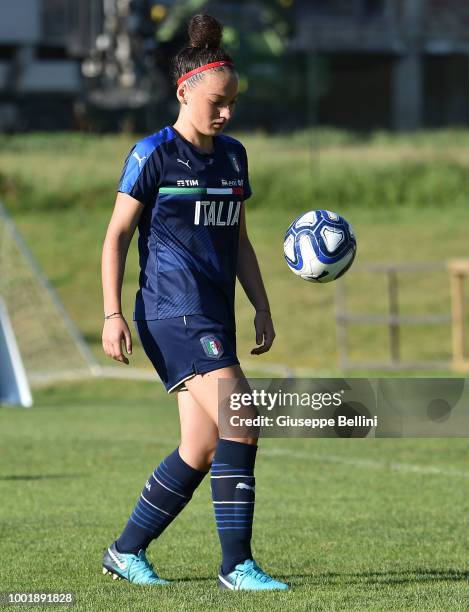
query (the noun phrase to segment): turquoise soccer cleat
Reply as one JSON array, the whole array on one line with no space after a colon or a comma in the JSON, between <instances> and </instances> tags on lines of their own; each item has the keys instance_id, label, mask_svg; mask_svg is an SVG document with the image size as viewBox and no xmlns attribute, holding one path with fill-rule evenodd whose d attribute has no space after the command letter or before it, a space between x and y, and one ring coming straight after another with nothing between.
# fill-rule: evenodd
<instances>
[{"instance_id":1,"label":"turquoise soccer cleat","mask_svg":"<svg viewBox=\"0 0 469 612\"><path fill-rule=\"evenodd\" d=\"M262 570L260 568L253 559L246 559L243 563L237 564L234 570L227 575L219 574L219 584L220 588L226 588L232 590L285 590L289 589L288 584L276 580Z\"/></svg>"},{"instance_id":2,"label":"turquoise soccer cleat","mask_svg":"<svg viewBox=\"0 0 469 612\"><path fill-rule=\"evenodd\" d=\"M153 565L147 560L144 549L140 550L138 555L118 552L114 542L105 552L103 558L103 574L110 574L114 580L121 579L125 579L131 583L145 585L163 585L168 584L170 582L161 578L155 573Z\"/></svg>"}]
</instances>

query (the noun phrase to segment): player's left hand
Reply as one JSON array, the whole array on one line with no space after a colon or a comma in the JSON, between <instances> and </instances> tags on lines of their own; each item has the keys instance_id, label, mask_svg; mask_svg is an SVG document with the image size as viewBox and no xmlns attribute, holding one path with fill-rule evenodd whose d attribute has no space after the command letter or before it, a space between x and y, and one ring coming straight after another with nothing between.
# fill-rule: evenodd
<instances>
[{"instance_id":1,"label":"player's left hand","mask_svg":"<svg viewBox=\"0 0 469 612\"><path fill-rule=\"evenodd\" d=\"M275 332L270 312L266 311L258 311L255 316L254 323L256 335L256 343L258 347L252 349L250 354L257 355L262 354L270 350L275 337Z\"/></svg>"}]
</instances>

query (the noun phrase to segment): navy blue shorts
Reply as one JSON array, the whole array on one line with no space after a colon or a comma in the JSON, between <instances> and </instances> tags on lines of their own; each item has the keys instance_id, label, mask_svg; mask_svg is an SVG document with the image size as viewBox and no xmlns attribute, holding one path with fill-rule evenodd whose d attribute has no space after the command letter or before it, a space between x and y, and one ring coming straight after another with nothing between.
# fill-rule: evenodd
<instances>
[{"instance_id":1,"label":"navy blue shorts","mask_svg":"<svg viewBox=\"0 0 469 612\"><path fill-rule=\"evenodd\" d=\"M145 352L152 363L168 392L184 390L184 381L194 376L239 363L236 353L236 335L234 329L203 315L196 314L166 319L150 320L138 320L134 321L136 329Z\"/></svg>"}]
</instances>

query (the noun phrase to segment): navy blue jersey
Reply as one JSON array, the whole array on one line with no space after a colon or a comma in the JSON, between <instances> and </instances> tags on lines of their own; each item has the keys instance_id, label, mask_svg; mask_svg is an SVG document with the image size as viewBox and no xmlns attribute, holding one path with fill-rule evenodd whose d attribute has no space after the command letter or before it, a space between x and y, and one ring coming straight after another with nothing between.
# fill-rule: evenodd
<instances>
[{"instance_id":1,"label":"navy blue jersey","mask_svg":"<svg viewBox=\"0 0 469 612\"><path fill-rule=\"evenodd\" d=\"M251 194L249 183L246 151L239 141L224 135L214 136L214 149L212 153L202 153L170 126L138 142L131 150L126 160L118 189L140 201L144 206L138 225L139 235L138 241L140 268L139 289L136 295L134 320L162 319L193 314L203 314L234 327L234 302L240 218L242 204Z\"/></svg>"}]
</instances>

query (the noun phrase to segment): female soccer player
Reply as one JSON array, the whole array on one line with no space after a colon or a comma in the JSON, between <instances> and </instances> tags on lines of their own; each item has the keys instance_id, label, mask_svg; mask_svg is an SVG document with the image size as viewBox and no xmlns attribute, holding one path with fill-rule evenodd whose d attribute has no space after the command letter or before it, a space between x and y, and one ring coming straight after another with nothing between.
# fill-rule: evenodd
<instances>
[{"instance_id":1,"label":"female soccer player","mask_svg":"<svg viewBox=\"0 0 469 612\"><path fill-rule=\"evenodd\" d=\"M133 317L142 345L168 392L177 392L181 432L180 446L164 459L150 476L120 537L105 551L102 571L138 584L166 584L146 558L145 552L150 542L158 537L190 500L194 491L211 469L211 487L217 527L222 550L219 586L233 590L288 589L287 584L275 580L261 569L253 559L250 546L255 496L254 466L257 448L257 438L230 439L218 436L218 379L245 380L236 353L234 298L236 275L255 310L256 355L269 351L275 335L268 302L256 257L246 231L244 201L251 196L245 148L237 140L221 134L233 112L238 90L238 80L231 57L220 46L223 26L210 15L197 15L189 23L190 44L174 58L174 73L180 110L176 123L136 143L125 161L114 209L103 247L102 268L105 320L102 338L105 354L128 365L129 361L122 351L123 342L129 355L132 350L131 334L121 310L121 289L127 251L137 224L139 229L140 276Z\"/></svg>"}]
</instances>

